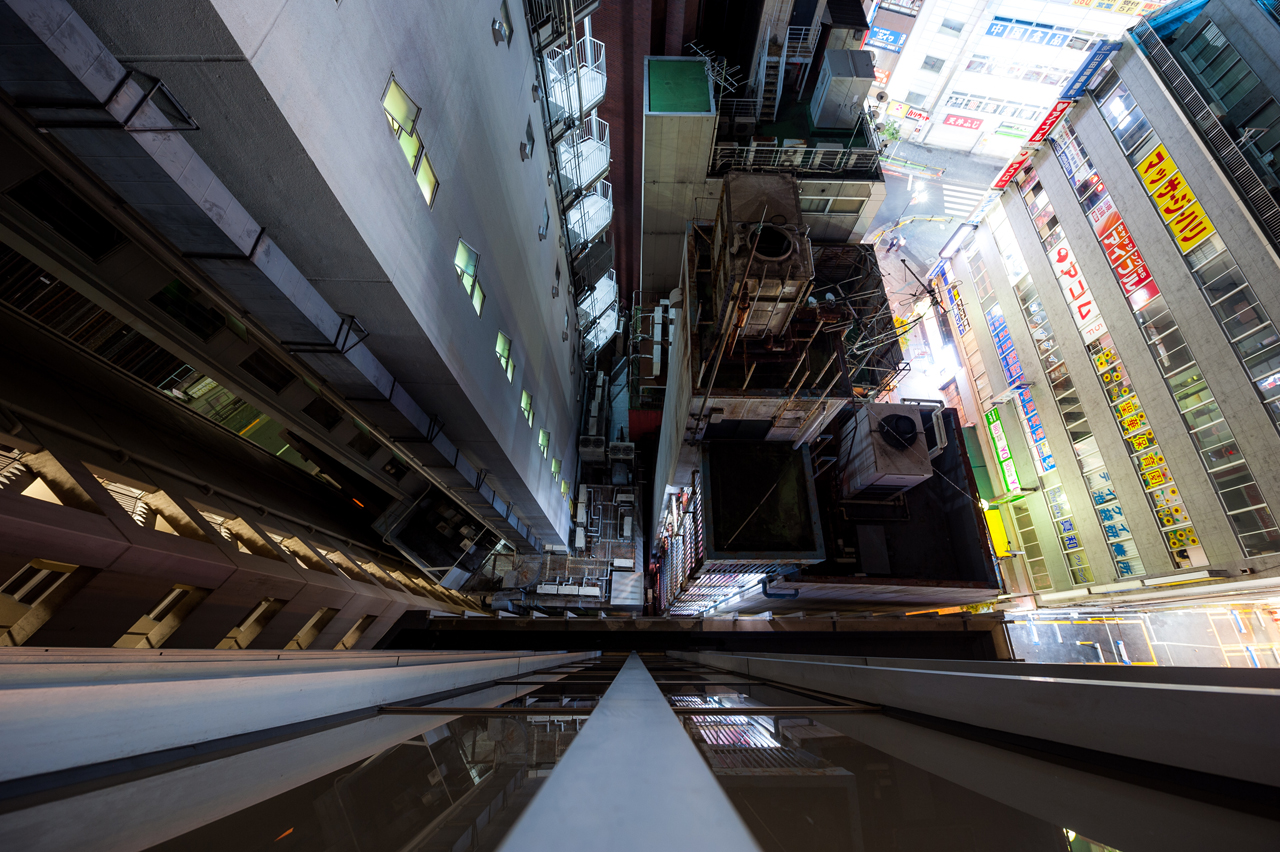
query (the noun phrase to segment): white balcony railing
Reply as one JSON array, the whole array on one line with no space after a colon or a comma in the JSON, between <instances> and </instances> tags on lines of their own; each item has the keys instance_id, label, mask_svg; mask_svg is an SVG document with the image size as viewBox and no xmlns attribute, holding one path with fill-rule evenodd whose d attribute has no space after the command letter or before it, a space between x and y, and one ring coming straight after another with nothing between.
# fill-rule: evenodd
<instances>
[{"instance_id":1,"label":"white balcony railing","mask_svg":"<svg viewBox=\"0 0 1280 852\"><path fill-rule=\"evenodd\" d=\"M557 145L557 158L561 175L561 190L566 193L589 187L605 175L609 168L610 156L609 129L608 124L592 115L567 134Z\"/></svg>"},{"instance_id":2,"label":"white balcony railing","mask_svg":"<svg viewBox=\"0 0 1280 852\"><path fill-rule=\"evenodd\" d=\"M612 215L611 185L602 179L571 208L566 217L570 234L571 250L576 250L598 236L610 223Z\"/></svg>"},{"instance_id":3,"label":"white balcony railing","mask_svg":"<svg viewBox=\"0 0 1280 852\"><path fill-rule=\"evenodd\" d=\"M808 62L812 61L818 38L821 28L809 27L793 27L788 27L785 56L790 61L801 61Z\"/></svg>"},{"instance_id":4,"label":"white balcony railing","mask_svg":"<svg viewBox=\"0 0 1280 852\"><path fill-rule=\"evenodd\" d=\"M547 95L553 122L572 116L582 116L588 113L602 101L605 91L607 79L605 71L605 45L597 39L582 39L571 49L554 48L548 51L545 57L548 87Z\"/></svg>"},{"instance_id":5,"label":"white balcony railing","mask_svg":"<svg viewBox=\"0 0 1280 852\"><path fill-rule=\"evenodd\" d=\"M719 113L720 117L758 119L759 101L755 98L721 98L719 102Z\"/></svg>"},{"instance_id":6,"label":"white balcony railing","mask_svg":"<svg viewBox=\"0 0 1280 852\"><path fill-rule=\"evenodd\" d=\"M578 307L579 326L582 330L589 352L597 349L613 337L617 330L618 322L618 295L615 272L612 268L598 281L594 289L582 301Z\"/></svg>"}]
</instances>

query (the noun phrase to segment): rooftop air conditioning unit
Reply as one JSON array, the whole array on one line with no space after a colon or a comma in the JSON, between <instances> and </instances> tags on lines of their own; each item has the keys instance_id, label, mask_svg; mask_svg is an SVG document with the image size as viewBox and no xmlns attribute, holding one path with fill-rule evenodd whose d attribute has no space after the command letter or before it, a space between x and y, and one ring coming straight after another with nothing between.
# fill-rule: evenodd
<instances>
[{"instance_id":1,"label":"rooftop air conditioning unit","mask_svg":"<svg viewBox=\"0 0 1280 852\"><path fill-rule=\"evenodd\" d=\"M635 455L635 448L633 443L627 442L611 442L608 446L608 454L611 459L616 460L633 460Z\"/></svg>"},{"instance_id":2,"label":"rooftop air conditioning unit","mask_svg":"<svg viewBox=\"0 0 1280 852\"><path fill-rule=\"evenodd\" d=\"M585 462L606 462L606 440L600 436L580 436L579 441L579 458Z\"/></svg>"},{"instance_id":3,"label":"rooftop air conditioning unit","mask_svg":"<svg viewBox=\"0 0 1280 852\"><path fill-rule=\"evenodd\" d=\"M841 439L839 454L841 497L845 499L860 497L867 499L887 498L903 492L931 477L933 472L918 406L890 404L869 404L862 408L854 419L845 426Z\"/></svg>"}]
</instances>

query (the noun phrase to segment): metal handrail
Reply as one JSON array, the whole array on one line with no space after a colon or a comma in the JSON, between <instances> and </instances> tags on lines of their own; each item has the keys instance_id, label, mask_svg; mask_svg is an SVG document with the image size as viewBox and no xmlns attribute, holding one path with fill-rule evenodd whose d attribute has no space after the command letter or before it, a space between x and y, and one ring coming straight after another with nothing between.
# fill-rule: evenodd
<instances>
[{"instance_id":1,"label":"metal handrail","mask_svg":"<svg viewBox=\"0 0 1280 852\"><path fill-rule=\"evenodd\" d=\"M1144 51L1200 134L1202 139L1215 155L1231 181L1246 202L1274 247L1280 252L1280 206L1201 95L1147 21L1143 20L1128 33L1135 43Z\"/></svg>"},{"instance_id":2,"label":"metal handrail","mask_svg":"<svg viewBox=\"0 0 1280 852\"><path fill-rule=\"evenodd\" d=\"M721 98L719 102L719 116L732 118L741 117L749 117L758 120L759 103L757 99L753 98Z\"/></svg>"},{"instance_id":3,"label":"metal handrail","mask_svg":"<svg viewBox=\"0 0 1280 852\"><path fill-rule=\"evenodd\" d=\"M811 27L797 27L793 26L788 28L787 39L786 55L797 61L811 61L814 54L820 29Z\"/></svg>"},{"instance_id":4,"label":"metal handrail","mask_svg":"<svg viewBox=\"0 0 1280 852\"><path fill-rule=\"evenodd\" d=\"M580 188L595 180L608 170L610 145L608 124L592 114L586 118L557 144L557 154L561 173L573 182L571 187L563 187L566 192ZM604 161L602 169L587 169L584 155L589 143L597 143L604 147Z\"/></svg>"}]
</instances>

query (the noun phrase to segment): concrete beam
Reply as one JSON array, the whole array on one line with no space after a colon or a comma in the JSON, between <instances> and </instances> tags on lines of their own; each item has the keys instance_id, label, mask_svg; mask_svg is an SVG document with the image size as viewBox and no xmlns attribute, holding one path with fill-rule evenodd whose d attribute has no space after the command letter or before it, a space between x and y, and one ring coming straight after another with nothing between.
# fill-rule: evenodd
<instances>
[{"instance_id":1,"label":"concrete beam","mask_svg":"<svg viewBox=\"0 0 1280 852\"><path fill-rule=\"evenodd\" d=\"M709 850L756 850L760 848L638 656L633 652L555 769L499 847L500 852L559 852L606 849L622 852L674 848Z\"/></svg>"},{"instance_id":2,"label":"concrete beam","mask_svg":"<svg viewBox=\"0 0 1280 852\"><path fill-rule=\"evenodd\" d=\"M560 654L515 653L472 655L417 653L378 656L378 668L362 664L362 651L328 656L328 667L296 671L294 661L306 654L259 656L241 663L242 656L217 651L207 655L178 652L180 662L157 669L157 652L112 651L104 657L63 655L62 664L75 661L75 668L33 662L30 648L0 654L0 750L7 758L0 770L1 782L107 762L338 715L502 679L594 657L594 653ZM216 669L204 665L217 662L234 664Z\"/></svg>"},{"instance_id":3,"label":"concrete beam","mask_svg":"<svg viewBox=\"0 0 1280 852\"><path fill-rule=\"evenodd\" d=\"M1224 724L1221 720L1266 720L1280 714L1280 672L1266 670L1111 667L1031 664L1007 662L961 662L774 654L670 653L674 657L734 672L993 731L1280 788L1280 733L1266 725ZM1100 714L1110 721L1099 725Z\"/></svg>"}]
</instances>

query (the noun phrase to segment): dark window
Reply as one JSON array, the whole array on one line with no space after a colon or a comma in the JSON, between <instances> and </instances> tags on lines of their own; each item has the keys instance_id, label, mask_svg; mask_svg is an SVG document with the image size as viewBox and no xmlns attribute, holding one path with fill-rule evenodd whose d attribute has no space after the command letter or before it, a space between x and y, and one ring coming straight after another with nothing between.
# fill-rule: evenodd
<instances>
[{"instance_id":1,"label":"dark window","mask_svg":"<svg viewBox=\"0 0 1280 852\"><path fill-rule=\"evenodd\" d=\"M364 458L368 459L381 447L380 443L363 431L358 431L349 442L348 445Z\"/></svg>"},{"instance_id":2,"label":"dark window","mask_svg":"<svg viewBox=\"0 0 1280 852\"><path fill-rule=\"evenodd\" d=\"M945 60L934 56L927 56L921 66L923 70L934 72L940 72L945 63Z\"/></svg>"},{"instance_id":3,"label":"dark window","mask_svg":"<svg viewBox=\"0 0 1280 852\"><path fill-rule=\"evenodd\" d=\"M327 430L331 430L341 422L343 418L341 411L323 398L318 397L303 408L304 412Z\"/></svg>"},{"instance_id":4,"label":"dark window","mask_svg":"<svg viewBox=\"0 0 1280 852\"><path fill-rule=\"evenodd\" d=\"M150 301L202 340L207 341L219 330L226 325L226 318L220 311L204 305L202 301L192 289L179 281L174 280L162 290L151 297Z\"/></svg>"},{"instance_id":5,"label":"dark window","mask_svg":"<svg viewBox=\"0 0 1280 852\"><path fill-rule=\"evenodd\" d=\"M257 349L240 363L240 367L274 392L279 393L293 381L294 375L286 366L282 364L264 350Z\"/></svg>"},{"instance_id":6,"label":"dark window","mask_svg":"<svg viewBox=\"0 0 1280 852\"><path fill-rule=\"evenodd\" d=\"M409 467L398 459L393 457L383 466L382 470L398 482L406 476L409 471Z\"/></svg>"},{"instance_id":7,"label":"dark window","mask_svg":"<svg viewBox=\"0 0 1280 852\"><path fill-rule=\"evenodd\" d=\"M123 235L108 221L64 184L45 170L8 191L10 197L91 258L98 260L125 241Z\"/></svg>"}]
</instances>

